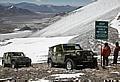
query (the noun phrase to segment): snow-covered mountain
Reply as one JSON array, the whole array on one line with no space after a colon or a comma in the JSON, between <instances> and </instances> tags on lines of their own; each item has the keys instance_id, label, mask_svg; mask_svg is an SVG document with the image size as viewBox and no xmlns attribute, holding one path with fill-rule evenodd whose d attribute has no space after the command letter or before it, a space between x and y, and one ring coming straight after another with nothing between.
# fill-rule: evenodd
<instances>
[{"instance_id":1,"label":"snow-covered mountain","mask_svg":"<svg viewBox=\"0 0 120 82\"><path fill-rule=\"evenodd\" d=\"M111 21L110 26L117 29L120 35L120 13L118 13L118 15Z\"/></svg>"},{"instance_id":2,"label":"snow-covered mountain","mask_svg":"<svg viewBox=\"0 0 120 82\"><path fill-rule=\"evenodd\" d=\"M68 16L64 17L60 20L44 29L32 35L33 36L60 36L73 35L77 34L82 35L80 34L86 33L92 30L93 32L95 28L94 23L97 20L106 20L110 21L111 20L116 16L119 11L120 13L120 0L99 0L97 1L92 3L82 8L76 10L70 13Z\"/></svg>"}]
</instances>

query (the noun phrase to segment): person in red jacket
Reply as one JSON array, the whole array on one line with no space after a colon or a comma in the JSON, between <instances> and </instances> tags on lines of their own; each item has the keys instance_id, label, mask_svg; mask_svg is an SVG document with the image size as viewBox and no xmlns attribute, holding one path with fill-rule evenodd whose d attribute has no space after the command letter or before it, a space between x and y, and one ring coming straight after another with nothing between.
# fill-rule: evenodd
<instances>
[{"instance_id":1,"label":"person in red jacket","mask_svg":"<svg viewBox=\"0 0 120 82\"><path fill-rule=\"evenodd\" d=\"M117 41L116 44L116 48L115 46L113 57L114 55L113 64L117 64L117 60L120 49L119 43Z\"/></svg>"},{"instance_id":2,"label":"person in red jacket","mask_svg":"<svg viewBox=\"0 0 120 82\"><path fill-rule=\"evenodd\" d=\"M104 47L102 51L102 54L101 54L103 57L103 67L106 66L108 66L108 60L109 62L108 57L110 56L111 50L107 42L106 44L105 42Z\"/></svg>"}]
</instances>

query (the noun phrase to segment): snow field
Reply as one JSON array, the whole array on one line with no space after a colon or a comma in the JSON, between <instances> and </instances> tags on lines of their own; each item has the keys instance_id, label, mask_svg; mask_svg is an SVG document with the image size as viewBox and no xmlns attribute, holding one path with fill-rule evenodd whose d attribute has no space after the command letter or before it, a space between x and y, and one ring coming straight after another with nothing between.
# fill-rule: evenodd
<instances>
[{"instance_id":1,"label":"snow field","mask_svg":"<svg viewBox=\"0 0 120 82\"><path fill-rule=\"evenodd\" d=\"M0 39L1 41L7 39L18 38L27 37L33 33L30 31L20 31L18 32L11 33L5 34L0 34Z\"/></svg>"},{"instance_id":2,"label":"snow field","mask_svg":"<svg viewBox=\"0 0 120 82\"><path fill-rule=\"evenodd\" d=\"M69 36L67 37L59 37L43 38L17 38L9 40L9 42L13 42L12 43L5 46L1 46L0 49L0 57L4 56L3 55L3 53L8 52L24 52L26 56L30 57L32 59L32 63L41 63L46 62L48 53L49 46L50 47L54 45L65 43L68 43L69 40L75 36Z\"/></svg>"}]
</instances>

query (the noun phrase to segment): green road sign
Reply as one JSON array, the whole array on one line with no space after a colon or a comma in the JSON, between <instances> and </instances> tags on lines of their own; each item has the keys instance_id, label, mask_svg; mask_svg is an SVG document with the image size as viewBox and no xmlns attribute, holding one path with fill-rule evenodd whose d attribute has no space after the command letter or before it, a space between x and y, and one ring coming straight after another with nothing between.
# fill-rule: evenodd
<instances>
[{"instance_id":1,"label":"green road sign","mask_svg":"<svg viewBox=\"0 0 120 82\"><path fill-rule=\"evenodd\" d=\"M95 39L108 39L108 21L96 21L95 24Z\"/></svg>"}]
</instances>

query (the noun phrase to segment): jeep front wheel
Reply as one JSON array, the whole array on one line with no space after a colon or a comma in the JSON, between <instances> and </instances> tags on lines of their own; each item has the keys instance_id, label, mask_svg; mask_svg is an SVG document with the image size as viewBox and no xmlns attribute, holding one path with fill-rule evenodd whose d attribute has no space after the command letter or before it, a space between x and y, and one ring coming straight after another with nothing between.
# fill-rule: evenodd
<instances>
[{"instance_id":1,"label":"jeep front wheel","mask_svg":"<svg viewBox=\"0 0 120 82\"><path fill-rule=\"evenodd\" d=\"M54 65L51 59L49 59L48 61L48 65L51 69Z\"/></svg>"},{"instance_id":2,"label":"jeep front wheel","mask_svg":"<svg viewBox=\"0 0 120 82\"><path fill-rule=\"evenodd\" d=\"M74 60L68 59L66 61L66 68L67 70L71 70L75 68L75 65L73 61Z\"/></svg>"},{"instance_id":3,"label":"jeep front wheel","mask_svg":"<svg viewBox=\"0 0 120 82\"><path fill-rule=\"evenodd\" d=\"M13 61L11 65L11 68L14 68L12 69L16 68L16 63Z\"/></svg>"},{"instance_id":4,"label":"jeep front wheel","mask_svg":"<svg viewBox=\"0 0 120 82\"><path fill-rule=\"evenodd\" d=\"M6 63L5 65L4 61L2 61L2 66L5 67L6 67Z\"/></svg>"},{"instance_id":5,"label":"jeep front wheel","mask_svg":"<svg viewBox=\"0 0 120 82\"><path fill-rule=\"evenodd\" d=\"M31 65L31 63L27 63L26 66L26 67L30 67Z\"/></svg>"}]
</instances>

